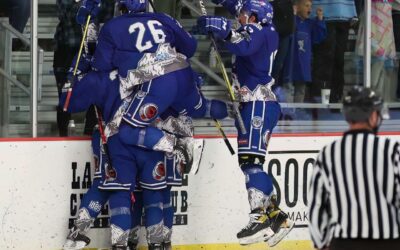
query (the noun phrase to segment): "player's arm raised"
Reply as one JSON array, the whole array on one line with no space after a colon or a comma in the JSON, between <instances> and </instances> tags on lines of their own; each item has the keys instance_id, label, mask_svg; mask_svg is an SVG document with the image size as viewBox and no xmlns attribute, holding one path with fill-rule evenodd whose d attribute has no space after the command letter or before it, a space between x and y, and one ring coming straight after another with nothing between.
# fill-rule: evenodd
<instances>
[{"instance_id":1,"label":"player's arm raised","mask_svg":"<svg viewBox=\"0 0 400 250\"><path fill-rule=\"evenodd\" d=\"M112 32L109 31L112 29L112 20L105 24L101 30L99 35L98 42L94 56L93 67L95 69L101 71L110 71L114 69L115 68L112 62L115 49L115 43L113 40Z\"/></svg>"}]
</instances>

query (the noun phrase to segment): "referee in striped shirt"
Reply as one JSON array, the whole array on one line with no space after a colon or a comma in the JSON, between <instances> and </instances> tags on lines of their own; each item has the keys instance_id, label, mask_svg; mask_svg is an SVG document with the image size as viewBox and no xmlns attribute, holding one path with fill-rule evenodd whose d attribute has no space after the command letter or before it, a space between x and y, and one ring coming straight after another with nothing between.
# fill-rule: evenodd
<instances>
[{"instance_id":1,"label":"referee in striped shirt","mask_svg":"<svg viewBox=\"0 0 400 250\"><path fill-rule=\"evenodd\" d=\"M380 138L376 134L383 118L386 118L383 111L383 100L368 88L360 87L354 87L344 99L343 106L344 115L349 125L349 130L339 139L324 147L320 152L314 165L309 194L309 229L314 246L318 249L341 250L400 249L400 150L399 143L388 138Z\"/></svg>"}]
</instances>

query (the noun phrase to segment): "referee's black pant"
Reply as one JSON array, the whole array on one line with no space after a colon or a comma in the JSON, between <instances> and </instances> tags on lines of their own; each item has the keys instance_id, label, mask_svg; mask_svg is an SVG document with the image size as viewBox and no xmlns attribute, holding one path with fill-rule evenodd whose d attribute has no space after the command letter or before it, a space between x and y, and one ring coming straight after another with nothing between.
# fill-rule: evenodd
<instances>
[{"instance_id":1,"label":"referee's black pant","mask_svg":"<svg viewBox=\"0 0 400 250\"><path fill-rule=\"evenodd\" d=\"M333 239L330 246L330 250L389 250L400 249L400 239L392 240L380 240L360 239Z\"/></svg>"}]
</instances>

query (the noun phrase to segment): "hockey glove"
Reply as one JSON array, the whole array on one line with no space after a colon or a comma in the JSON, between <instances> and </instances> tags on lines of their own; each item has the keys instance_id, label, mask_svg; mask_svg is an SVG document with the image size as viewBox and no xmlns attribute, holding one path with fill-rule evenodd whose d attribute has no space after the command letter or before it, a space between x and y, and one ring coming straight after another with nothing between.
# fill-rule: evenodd
<instances>
[{"instance_id":1,"label":"hockey glove","mask_svg":"<svg viewBox=\"0 0 400 250\"><path fill-rule=\"evenodd\" d=\"M93 59L92 56L91 56L84 53L81 56L78 66L76 74L78 76L85 74L91 70L91 67ZM72 64L68 71L67 78L71 83L73 80L73 73L76 63L77 56L76 54L73 60L72 59Z\"/></svg>"},{"instance_id":2,"label":"hockey glove","mask_svg":"<svg viewBox=\"0 0 400 250\"><path fill-rule=\"evenodd\" d=\"M219 39L223 40L227 38L231 31L231 22L225 18L224 17L210 16L202 16L198 18L197 23L200 33L205 34L209 34L207 33L212 32L217 39Z\"/></svg>"},{"instance_id":3,"label":"hockey glove","mask_svg":"<svg viewBox=\"0 0 400 250\"><path fill-rule=\"evenodd\" d=\"M100 10L101 2L101 0L84 0L82 3L82 4L77 13L76 18L76 22L81 25L84 25L88 16L91 15L92 18L96 17L98 14Z\"/></svg>"}]
</instances>

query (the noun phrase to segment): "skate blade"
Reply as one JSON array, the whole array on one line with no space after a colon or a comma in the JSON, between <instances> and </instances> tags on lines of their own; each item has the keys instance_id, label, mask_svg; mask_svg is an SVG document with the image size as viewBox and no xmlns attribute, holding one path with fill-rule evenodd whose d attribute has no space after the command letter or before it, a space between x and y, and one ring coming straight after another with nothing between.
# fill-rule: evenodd
<instances>
[{"instance_id":1,"label":"skate blade","mask_svg":"<svg viewBox=\"0 0 400 250\"><path fill-rule=\"evenodd\" d=\"M195 175L198 173L200 166L204 148L204 141L203 139L201 140L195 140L194 143L193 162L190 171L189 169L189 174L194 175Z\"/></svg>"},{"instance_id":2,"label":"skate blade","mask_svg":"<svg viewBox=\"0 0 400 250\"><path fill-rule=\"evenodd\" d=\"M80 250L87 246L86 242L82 241L77 241L67 240L65 244L64 244L62 249L65 250Z\"/></svg>"},{"instance_id":3,"label":"skate blade","mask_svg":"<svg viewBox=\"0 0 400 250\"><path fill-rule=\"evenodd\" d=\"M254 244L257 243L265 241L268 241L272 236L273 238L274 233L271 228L267 228L260 231L253 235L239 239L239 244L244 245Z\"/></svg>"},{"instance_id":4,"label":"skate blade","mask_svg":"<svg viewBox=\"0 0 400 250\"><path fill-rule=\"evenodd\" d=\"M272 247L278 244L285 236L289 234L289 233L293 228L295 224L294 221L287 219L284 224L285 225L282 225L278 233L277 233L270 238L267 242L269 247Z\"/></svg>"}]
</instances>

